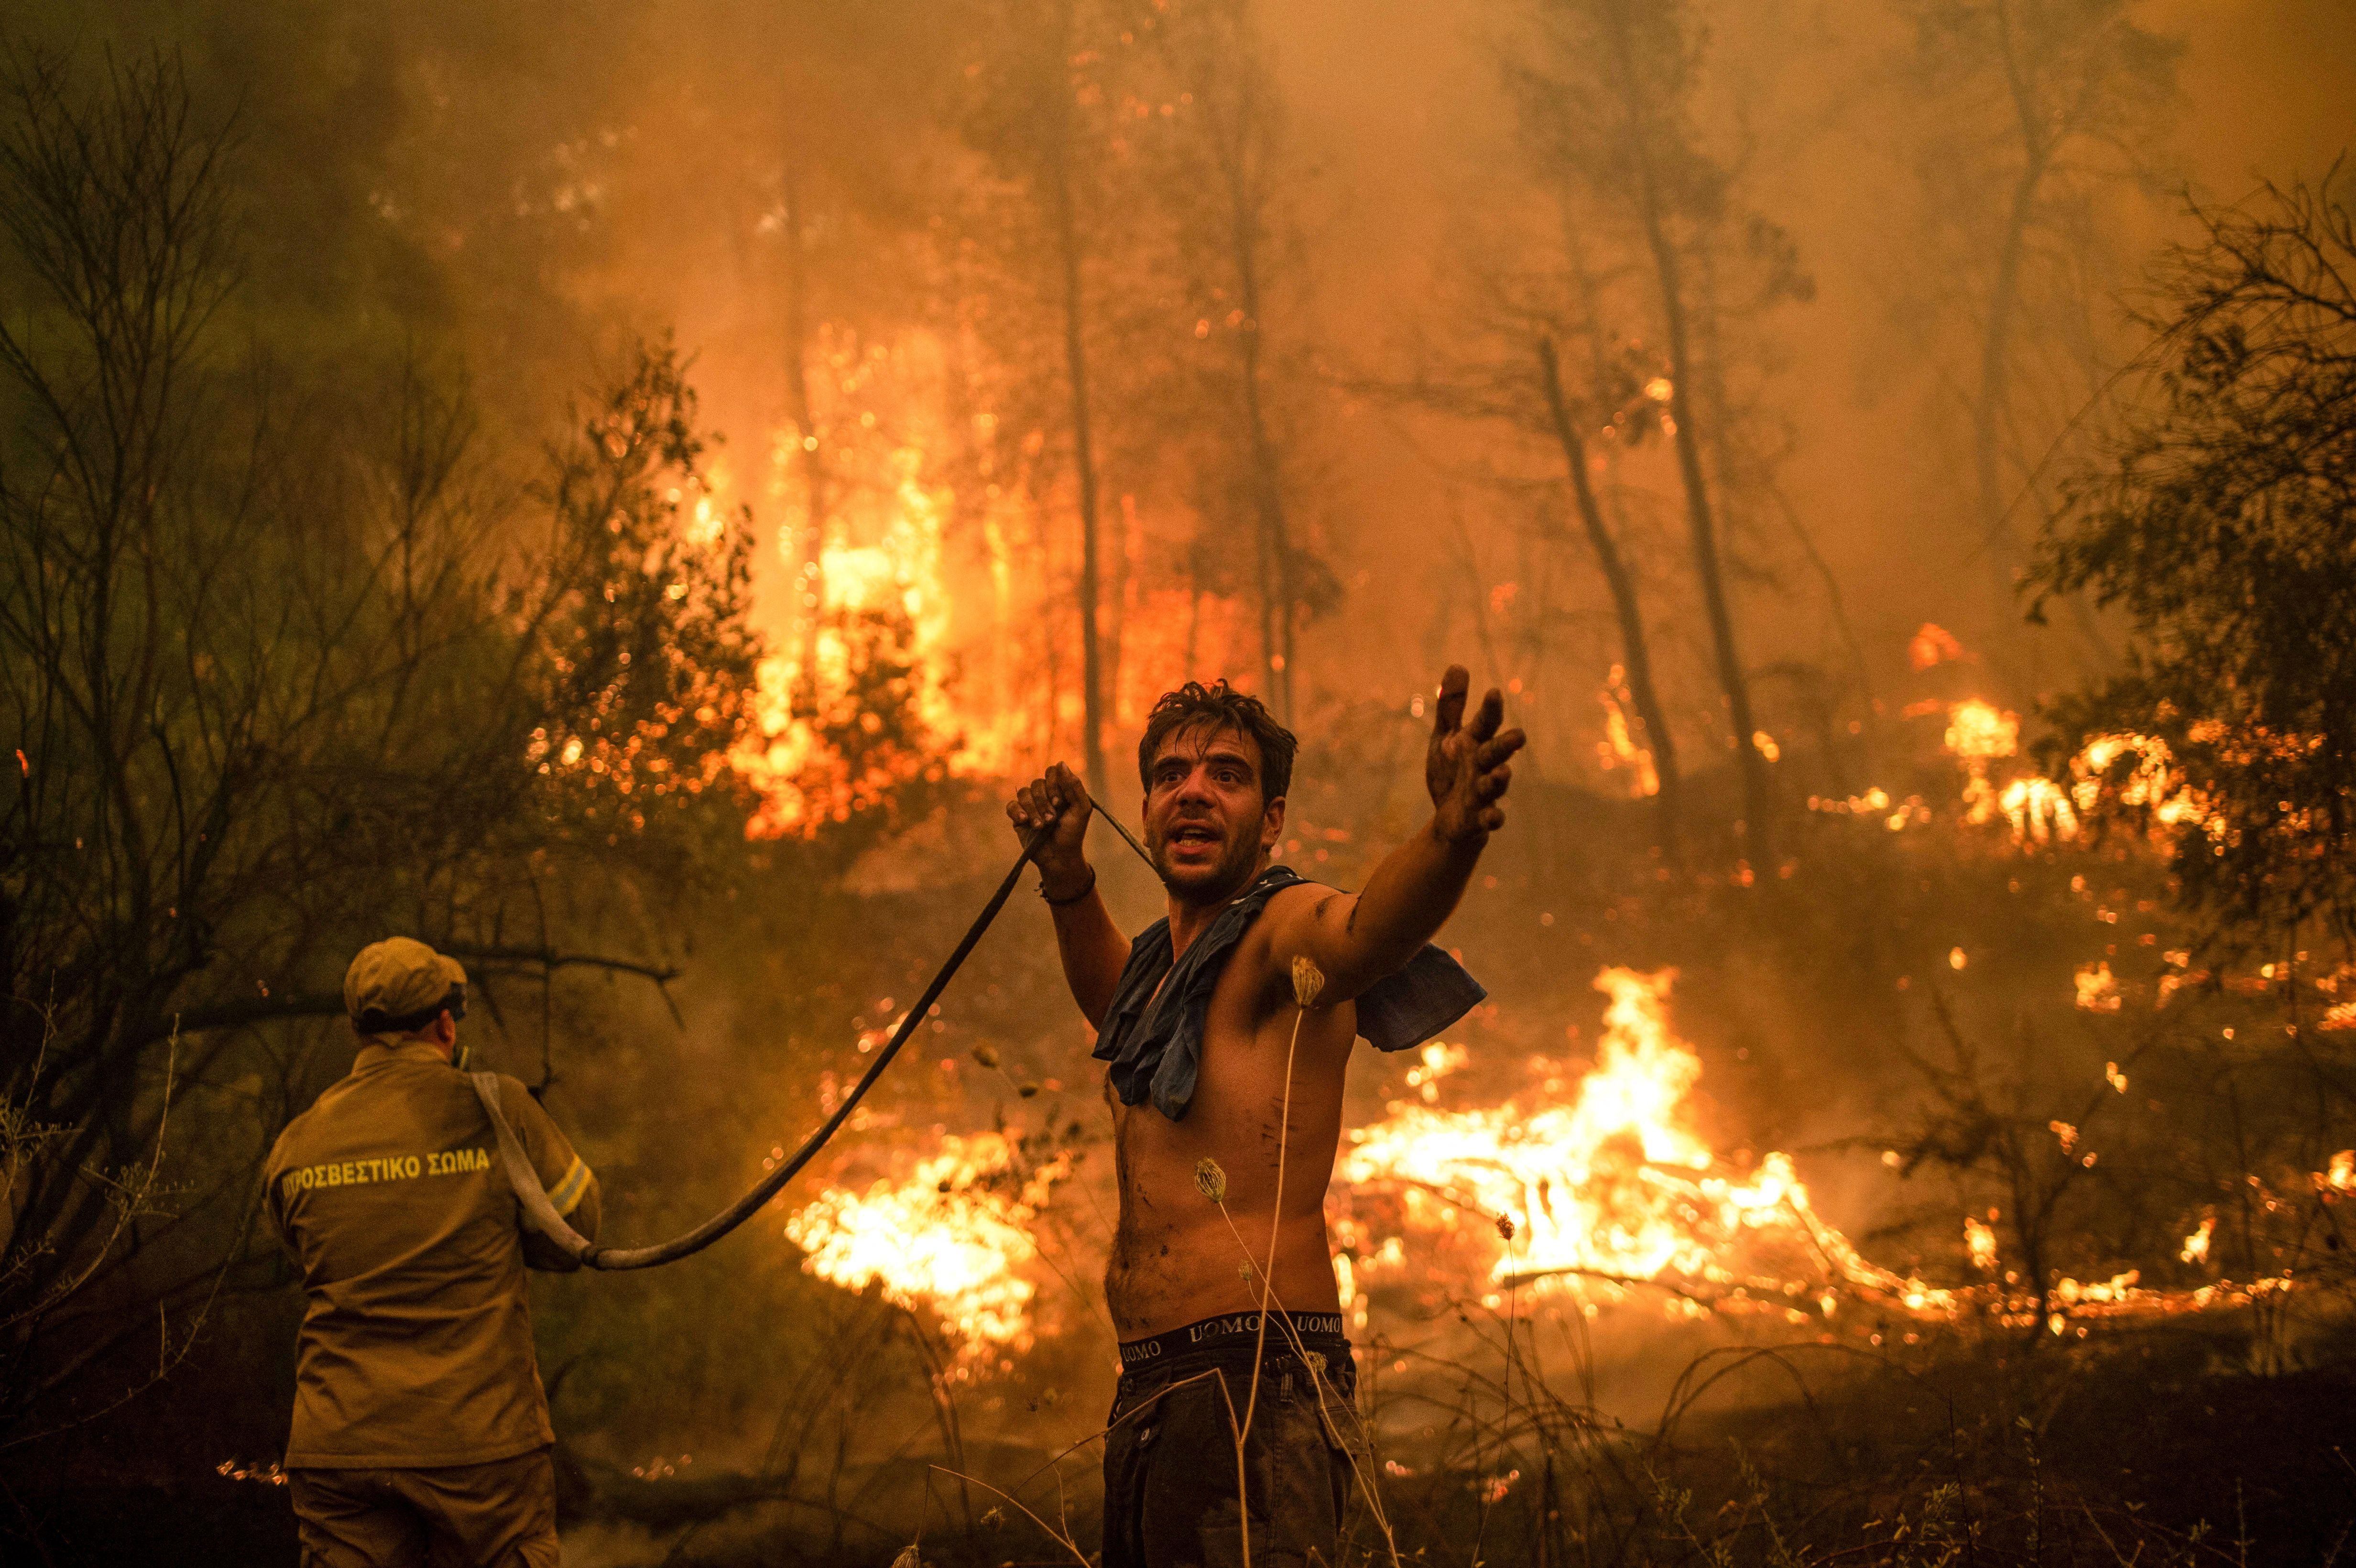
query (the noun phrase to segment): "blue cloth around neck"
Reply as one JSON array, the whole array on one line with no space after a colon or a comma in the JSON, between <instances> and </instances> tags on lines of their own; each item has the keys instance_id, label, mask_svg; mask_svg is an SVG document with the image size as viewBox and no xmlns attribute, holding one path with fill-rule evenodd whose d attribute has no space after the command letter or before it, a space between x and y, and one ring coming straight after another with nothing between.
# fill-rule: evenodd
<instances>
[{"instance_id":1,"label":"blue cloth around neck","mask_svg":"<svg viewBox=\"0 0 2356 1568\"><path fill-rule=\"evenodd\" d=\"M1135 938L1092 1056L1109 1063L1109 1079L1124 1104L1136 1105L1150 1097L1156 1108L1174 1122L1184 1117L1196 1086L1205 1023L1213 989L1237 944L1277 892L1310 881L1288 867L1276 864L1226 907L1173 965L1169 921L1159 920ZM1428 943L1402 969L1368 986L1356 998L1358 1033L1381 1051L1398 1051L1419 1044L1461 1018L1486 997L1485 989L1447 953Z\"/></svg>"}]
</instances>

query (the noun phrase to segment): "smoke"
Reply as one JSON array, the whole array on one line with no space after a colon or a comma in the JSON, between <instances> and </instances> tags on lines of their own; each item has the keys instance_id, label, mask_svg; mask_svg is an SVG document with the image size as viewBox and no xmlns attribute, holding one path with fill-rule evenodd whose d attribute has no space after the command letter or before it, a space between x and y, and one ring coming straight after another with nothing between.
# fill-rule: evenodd
<instances>
[{"instance_id":1,"label":"smoke","mask_svg":"<svg viewBox=\"0 0 2356 1568\"><path fill-rule=\"evenodd\" d=\"M2102 430L2114 375L2139 347L2122 305L2181 219L2176 196L2315 173L2338 155L2356 21L2332 4L2080 5L2032 47L2025 75L2091 117L2024 146L1982 8L1965 0L1633 7L1677 21L1631 79L1591 46L1616 0L1280 0L1073 8L991 0L819 4L64 6L48 0L8 25L19 46L180 53L209 117L234 122L243 336L316 379L402 360L463 388L499 485L524 496L574 393L669 331L715 430L697 504L752 528L759 711L729 763L763 805L685 911L653 898L613 918L678 949L680 1001L573 977L503 999L503 1066L546 1050L552 1105L607 1180L612 1241L666 1235L716 1206L819 1117L1012 848L991 814L1001 780L1102 747L1108 810L1134 807L1120 759L1154 693L1216 674L1285 703L1304 741L1284 858L1347 886L1419 822L1423 693L1451 659L1498 683L1534 739L1505 832L1449 933L1496 998L1429 1058L1361 1065L1351 1091L1351 1289L1388 1356L1425 1327L1469 1365L1512 1252L1730 1292L1729 1253L1648 1263L1704 1229L1783 1248L1742 1290L1824 1332L1833 1284L1889 1312L1857 1337L1905 1342L1919 1282L2008 1322L2130 1301L2030 1299L2053 1277L2179 1294L2256 1273L2258 1220L2220 1231L2213 1170L2177 1177L2162 1110L2205 1104L2192 1067L2129 1060L2159 1027L2246 1031L2261 993L2195 988L2157 861L2078 829L2077 775L2031 765L2039 702L2116 660L2126 629L2085 605L2025 625L2012 589L2067 458ZM698 1272L557 1285L536 1299L558 1424L607 1483L720 1467L797 1482L850 1465L889 1509L923 1506L926 1477L892 1456L908 1433L1004 1477L1098 1429L1110 1375L1098 1275L1117 1200L1104 1115L1042 912L1019 902L824 1168ZM1623 1181L1678 1241L1612 1248L1536 1210L1545 1158L1492 1158L1542 1099L1565 1116L1611 1036L1592 980L1675 970L1676 1036L1678 1186L1625 1126L1585 1131L1599 1212ZM1595 1403L1641 1421L1718 1323L1634 1276L1612 1284ZM1379 1184L1495 1185L1490 1204L1378 1226ZM1412 1145L1432 1104L1485 1138L1478 1181ZM1635 103L1664 195L1656 248L1619 131ZM1630 567L1624 613L1584 529L1570 461ZM1606 1296L1533 1284L1515 1303L1571 1333ZM1154 888L1115 853L1105 886L1126 929L1159 913ZM1664 736L1629 689L1632 633L1651 645ZM1772 856L1740 775L1750 760L1783 802ZM2288 1194L2331 1148L2232 1171ZM1542 394L1537 343L1560 356L1573 458ZM1670 752L1682 763L1684 858L1659 832ZM296 1082L341 1070L323 1035L284 1070ZM1717 508L1715 549L1695 545L1695 489ZM2116 1008L2081 1005L2096 964Z\"/></svg>"}]
</instances>

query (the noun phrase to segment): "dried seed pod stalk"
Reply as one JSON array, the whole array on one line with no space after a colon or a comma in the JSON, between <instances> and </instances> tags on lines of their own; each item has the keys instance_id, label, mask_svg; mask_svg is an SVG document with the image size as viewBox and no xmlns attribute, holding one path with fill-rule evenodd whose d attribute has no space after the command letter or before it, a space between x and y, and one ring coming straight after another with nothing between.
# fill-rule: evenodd
<instances>
[{"instance_id":1,"label":"dried seed pod stalk","mask_svg":"<svg viewBox=\"0 0 2356 1568\"><path fill-rule=\"evenodd\" d=\"M1314 961L1305 955L1296 955L1291 962L1290 970L1293 992L1298 1006L1304 1010L1313 1005L1325 982L1325 976Z\"/></svg>"}]
</instances>

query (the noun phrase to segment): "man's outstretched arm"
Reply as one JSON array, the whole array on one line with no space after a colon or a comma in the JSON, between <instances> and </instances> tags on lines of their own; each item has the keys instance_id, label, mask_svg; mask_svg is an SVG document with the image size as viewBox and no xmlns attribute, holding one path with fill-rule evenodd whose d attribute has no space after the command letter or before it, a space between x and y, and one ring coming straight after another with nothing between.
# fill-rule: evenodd
<instances>
[{"instance_id":1,"label":"man's outstretched arm","mask_svg":"<svg viewBox=\"0 0 2356 1568\"><path fill-rule=\"evenodd\" d=\"M1510 758L1526 741L1521 730L1502 731L1503 699L1497 689L1490 689L1468 723L1464 718L1470 677L1462 667L1451 667L1443 677L1427 759L1427 784L1436 808L1429 825L1386 857L1356 896L1296 889L1272 903L1267 914L1272 955L1281 968L1295 955L1308 955L1326 975L1325 1003L1347 999L1405 965L1440 928L1461 898L1491 834L1504 826L1503 799L1511 779Z\"/></svg>"},{"instance_id":2,"label":"man's outstretched arm","mask_svg":"<svg viewBox=\"0 0 2356 1568\"><path fill-rule=\"evenodd\" d=\"M1131 946L1109 913L1096 887L1096 872L1085 855L1085 835L1093 803L1071 769L1058 763L1009 802L1006 809L1019 837L1026 837L1050 823L1049 837L1036 855L1042 893L1050 905L1066 984L1092 1028L1101 1029Z\"/></svg>"}]
</instances>

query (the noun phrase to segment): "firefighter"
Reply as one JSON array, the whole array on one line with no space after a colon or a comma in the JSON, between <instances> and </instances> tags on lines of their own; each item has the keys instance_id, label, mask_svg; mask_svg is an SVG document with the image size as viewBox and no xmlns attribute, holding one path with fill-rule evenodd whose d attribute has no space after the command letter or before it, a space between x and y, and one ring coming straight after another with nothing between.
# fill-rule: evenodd
<instances>
[{"instance_id":1,"label":"firefighter","mask_svg":"<svg viewBox=\"0 0 2356 1568\"><path fill-rule=\"evenodd\" d=\"M398 936L363 948L348 968L343 997L360 1045L351 1071L280 1135L266 1165L266 1209L302 1273L307 1303L298 1339L297 1389L285 1464L306 1568L377 1568L459 1562L486 1568L552 1568L558 1561L551 1424L537 1367L526 1296L526 1267L570 1271L579 1263L525 1225L486 1100L494 1096L556 1211L592 1239L601 1212L597 1180L519 1080L502 1074L478 1087L463 1070L466 976L458 963L420 942Z\"/></svg>"}]
</instances>

